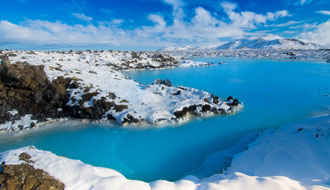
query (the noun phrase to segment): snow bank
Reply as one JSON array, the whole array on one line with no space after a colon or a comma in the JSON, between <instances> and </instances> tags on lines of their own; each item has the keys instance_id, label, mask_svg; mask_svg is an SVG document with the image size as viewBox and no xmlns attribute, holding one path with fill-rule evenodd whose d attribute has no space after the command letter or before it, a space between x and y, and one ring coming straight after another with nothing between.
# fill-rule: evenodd
<instances>
[{"instance_id":1,"label":"snow bank","mask_svg":"<svg viewBox=\"0 0 330 190\"><path fill-rule=\"evenodd\" d=\"M171 182L163 180L147 183L141 181L129 180L115 170L91 166L80 161L57 156L50 152L38 150L32 147L26 147L1 153L1 162L8 164L18 164L22 163L17 156L23 152L30 154L34 163L30 163L36 168L42 169L65 184L66 188L71 190L98 189L103 189L124 190L128 189L147 190L217 190L244 190L248 189L255 190L272 190L323 189L330 189L330 145L330 115L329 115L309 119L299 123L284 126L277 130L272 129L261 133L257 139L249 146L248 150L235 156L230 168L223 174L216 174L208 178L200 180L193 176L188 176L181 180L175 182Z\"/></svg>"},{"instance_id":2,"label":"snow bank","mask_svg":"<svg viewBox=\"0 0 330 190\"><path fill-rule=\"evenodd\" d=\"M236 156L233 161L227 173L240 172L248 175L259 176L285 176L291 179L298 181L303 185L309 187L306 189L313 189L309 186L322 185L326 185L330 188L330 115L325 116L316 117L297 123L284 126L277 130L268 130L260 134L254 143L250 144L248 150Z\"/></svg>"},{"instance_id":3,"label":"snow bank","mask_svg":"<svg viewBox=\"0 0 330 190\"><path fill-rule=\"evenodd\" d=\"M189 60L184 60L184 62L183 60L179 66L180 67L202 67L209 66L213 66L216 64L208 62L204 62Z\"/></svg>"}]
</instances>

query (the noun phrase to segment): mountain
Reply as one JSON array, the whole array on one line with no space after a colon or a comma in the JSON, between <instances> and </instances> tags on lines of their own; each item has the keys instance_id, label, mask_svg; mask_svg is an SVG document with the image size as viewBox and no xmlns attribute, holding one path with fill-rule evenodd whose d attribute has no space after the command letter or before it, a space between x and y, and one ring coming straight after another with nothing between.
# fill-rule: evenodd
<instances>
[{"instance_id":1,"label":"mountain","mask_svg":"<svg viewBox=\"0 0 330 190\"><path fill-rule=\"evenodd\" d=\"M259 38L241 39L226 43L219 45L220 44L214 45L203 46L197 47L192 46L178 47L169 47L158 50L161 51L181 51L208 50L212 50L216 49L220 50L237 49L280 49L284 50L295 49L318 49L322 48L322 46L318 44L298 39L285 39L279 36L270 34Z\"/></svg>"},{"instance_id":2,"label":"mountain","mask_svg":"<svg viewBox=\"0 0 330 190\"><path fill-rule=\"evenodd\" d=\"M234 49L317 49L321 48L321 45L309 42L306 42L302 40L296 39L271 38L261 38L259 39L242 39L229 42L216 48L217 49L221 50Z\"/></svg>"},{"instance_id":3,"label":"mountain","mask_svg":"<svg viewBox=\"0 0 330 190\"><path fill-rule=\"evenodd\" d=\"M190 46L186 46L184 47L169 47L163 48L157 51L186 51L194 49L194 47Z\"/></svg>"},{"instance_id":4,"label":"mountain","mask_svg":"<svg viewBox=\"0 0 330 190\"><path fill-rule=\"evenodd\" d=\"M193 46L177 47L169 47L163 48L157 51L165 51L163 52L169 51L167 52L174 51L181 51L198 50L213 50L217 48L218 47L224 43L219 44L219 43L217 44L209 45L205 46L201 46L197 47L198 46Z\"/></svg>"}]
</instances>

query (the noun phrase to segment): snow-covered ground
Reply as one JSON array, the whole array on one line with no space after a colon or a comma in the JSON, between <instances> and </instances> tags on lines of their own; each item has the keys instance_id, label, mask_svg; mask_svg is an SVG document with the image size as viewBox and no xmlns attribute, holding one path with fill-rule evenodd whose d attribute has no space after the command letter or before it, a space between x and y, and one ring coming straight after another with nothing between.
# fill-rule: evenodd
<instances>
[{"instance_id":1,"label":"snow-covered ground","mask_svg":"<svg viewBox=\"0 0 330 190\"><path fill-rule=\"evenodd\" d=\"M17 156L26 151L32 158L32 165L36 168L42 169L65 184L66 189L75 189L79 190L90 189L102 189L125 190L129 189L140 190L191 190L253 190L301 190L306 189L321 190L330 189L330 115L316 117L297 123L284 126L276 130L270 129L260 133L256 140L248 146L247 150L235 156L230 167L222 174L216 174L208 178L202 179L192 176L188 176L181 180L174 182L160 180L149 183L141 181L127 179L115 170L91 166L80 161L57 156L50 152L38 150L32 147L26 147L1 153L1 162L8 164L18 164L23 163Z\"/></svg>"},{"instance_id":2,"label":"snow-covered ground","mask_svg":"<svg viewBox=\"0 0 330 190\"><path fill-rule=\"evenodd\" d=\"M9 51L2 51L3 54L8 54L12 64L25 61L32 65L45 65L44 69L50 81L55 79L60 76L72 78L79 83L80 88L69 89L70 97L67 106L80 106L93 108L95 101L104 98L106 102L111 102L122 107L117 109L113 107L106 112L101 120L108 121L109 115L121 124L128 120L135 120L138 122L157 124L187 119L188 118L178 118L176 113L195 105L194 113L202 116L202 112L210 115L214 113L230 114L235 112L242 107L242 103L237 106L231 106L232 100L228 101L216 98L211 94L207 92L187 87L174 87L162 84L152 84L148 86L140 84L129 78L117 70L147 68L165 68L170 65L175 66L201 66L210 65L210 63L189 61L177 62L173 58L156 53L152 53L142 52L138 53L111 51L49 52ZM10 122L0 126L0 131L17 130L23 129L30 125L27 116L22 123L21 121ZM84 102L80 102L87 93L92 97ZM205 110L206 105L209 109Z\"/></svg>"},{"instance_id":3,"label":"snow-covered ground","mask_svg":"<svg viewBox=\"0 0 330 190\"><path fill-rule=\"evenodd\" d=\"M212 66L216 65L214 63L204 62L189 60L183 60L179 66L180 67L201 67L208 66Z\"/></svg>"}]
</instances>

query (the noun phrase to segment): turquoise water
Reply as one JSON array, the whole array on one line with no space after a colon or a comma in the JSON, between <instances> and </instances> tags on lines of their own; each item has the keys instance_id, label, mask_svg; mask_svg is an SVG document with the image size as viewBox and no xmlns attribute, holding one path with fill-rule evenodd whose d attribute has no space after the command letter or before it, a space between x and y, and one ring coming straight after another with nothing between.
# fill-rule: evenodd
<instances>
[{"instance_id":1,"label":"turquoise water","mask_svg":"<svg viewBox=\"0 0 330 190\"><path fill-rule=\"evenodd\" d=\"M150 84L157 78L170 79L174 85L188 86L205 90L224 98L232 95L244 103L244 109L236 115L197 119L178 127L169 126L164 128L139 130L129 129L122 129L114 125L102 125L72 122L55 124L63 127L50 128L10 139L0 138L0 151L31 145L35 146L40 149L51 151L58 155L63 155L73 159L78 159L93 165L112 168L122 173L130 179L139 179L147 181L152 181L158 179L177 180L189 174L194 174L200 177L204 177L218 171L212 171L200 173L196 170L203 162L207 155L230 147L247 133L273 127L278 127L286 123L301 120L314 115L330 113L330 96L325 96L330 94L330 65L322 61L301 61L297 62L283 61L275 61L268 59L246 59L223 58L219 59L199 59L216 62L225 61L229 64L198 68L184 68L165 70L126 72L130 77L144 84ZM224 158L219 158L218 162L222 163Z\"/></svg>"}]
</instances>

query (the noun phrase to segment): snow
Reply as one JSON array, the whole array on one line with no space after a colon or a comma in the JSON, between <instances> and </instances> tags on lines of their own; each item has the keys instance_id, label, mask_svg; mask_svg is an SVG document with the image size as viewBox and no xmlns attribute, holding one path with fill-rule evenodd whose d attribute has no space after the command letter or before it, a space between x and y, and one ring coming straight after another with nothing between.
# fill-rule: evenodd
<instances>
[{"instance_id":1,"label":"snow","mask_svg":"<svg viewBox=\"0 0 330 190\"><path fill-rule=\"evenodd\" d=\"M214 63L203 62L190 60L184 60L184 62L183 60L179 66L180 67L199 67L210 66L214 66Z\"/></svg>"},{"instance_id":2,"label":"snow","mask_svg":"<svg viewBox=\"0 0 330 190\"><path fill-rule=\"evenodd\" d=\"M330 114L309 119L298 123L286 125L276 130L272 129L260 133L256 140L248 146L248 150L236 155L233 159L230 167L222 174L216 174L208 178L200 180L196 177L192 176L188 176L181 180L171 182L163 180L159 180L149 183L141 181L126 179L123 175L116 171L111 169L96 167L83 163L78 160L73 160L63 157L57 156L51 152L38 150L33 147L26 147L1 153L0 161L9 164L19 164L23 162L18 157L19 154L25 152L29 154L33 163L29 163L36 168L41 169L63 182L67 190L102 189L124 190L128 189L147 190L240 190L248 189L259 190L289 190L306 189L321 190L330 189L330 145Z\"/></svg>"},{"instance_id":3,"label":"snow","mask_svg":"<svg viewBox=\"0 0 330 190\"><path fill-rule=\"evenodd\" d=\"M268 130L260 134L256 141L249 145L249 149L235 157L231 167L229 168L228 173L237 172L241 172L248 175L261 176L285 176L291 179L298 181L309 189L312 188L307 186L324 185L330 185L330 145L330 115L325 115L327 116L316 117L294 124L287 125L277 130ZM250 164L245 164L242 162L247 162Z\"/></svg>"},{"instance_id":4,"label":"snow","mask_svg":"<svg viewBox=\"0 0 330 190\"><path fill-rule=\"evenodd\" d=\"M27 114L19 119L8 122L0 125L0 132L7 131L19 131L21 130L30 128L32 123L36 124L37 122L37 120L32 120L32 116L31 114ZM13 116L17 114L18 112L17 110L13 110L8 112Z\"/></svg>"}]
</instances>

